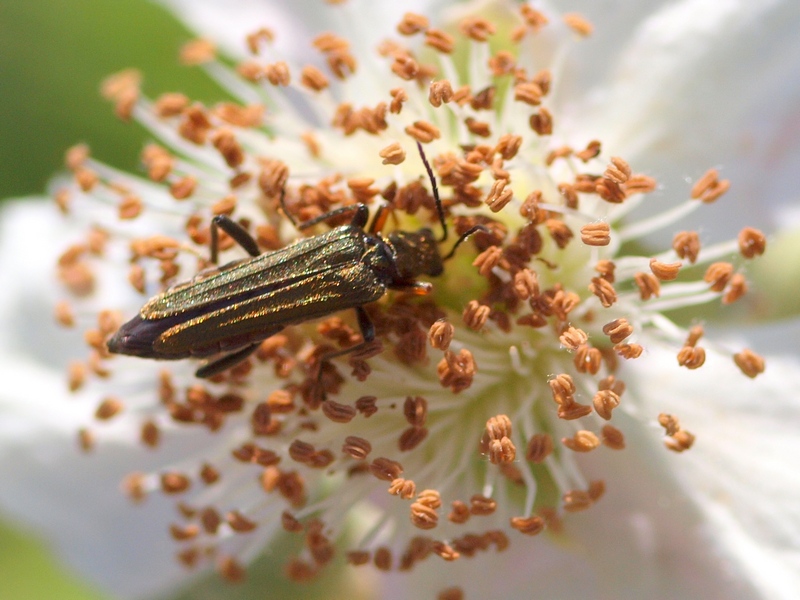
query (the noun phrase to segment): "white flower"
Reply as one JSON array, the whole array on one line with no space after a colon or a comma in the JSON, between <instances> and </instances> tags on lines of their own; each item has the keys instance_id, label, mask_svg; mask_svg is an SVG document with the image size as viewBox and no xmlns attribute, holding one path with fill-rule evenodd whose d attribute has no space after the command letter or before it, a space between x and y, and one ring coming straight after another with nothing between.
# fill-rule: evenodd
<instances>
[{"instance_id":1,"label":"white flower","mask_svg":"<svg viewBox=\"0 0 800 600\"><path fill-rule=\"evenodd\" d=\"M694 65L747 32L743 23L784 21L798 13L789 3L758 6L694 1L618 16L637 33L611 51L621 29L592 37L587 19L499 3L454 6L441 18L406 15L392 43L373 44L390 32L364 13L376 3L328 7L303 19L271 6L269 32L248 15L250 54L231 69L216 59L209 43L190 44L183 60L204 66L239 102L205 108L176 93L151 100L140 95L136 73L118 74L104 88L121 115L145 123L162 144L143 151L147 179L116 171L76 147L67 156L74 181L55 195L68 215L63 224L50 208L11 205L3 219L0 318L9 335L0 341L4 379L0 472L11 484L0 493L3 506L53 537L66 559L120 596L158 595L185 583L187 569L214 565L227 579L241 580L251 559L266 551L300 582L327 568L333 555L348 557L347 577L365 580L379 597L528 597L789 598L800 583L800 518L793 502L800 489L794 466L800 408L796 363L763 360L740 344L732 351L705 338L701 326L679 327L663 311L737 299L746 291L745 265L763 252L764 234L745 228L734 242L718 242L756 216L725 207L729 183L706 163L748 164L730 120L745 105L727 103L719 118L728 155L708 156L690 141L686 112L709 70ZM194 275L206 262L211 214L232 213L271 251L299 235L279 211L279 198L301 220L346 202L391 202L399 230L439 227L415 140L423 143L445 201L448 227L462 233L480 222L488 231L454 252L430 297L411 301L394 293L367 307L384 349L367 360L336 358L316 382L322 343L345 348L361 340L356 322L344 313L289 328L265 340L253 358L208 382L194 378L194 361L163 362L109 355L105 342L153 293ZM330 15L336 16L337 34L320 36L308 55L280 45ZM67 287L74 299L58 305L57 318L78 333L52 332L44 316ZM672 226L704 213L709 215L699 235ZM212 3L201 3L187 18L216 24ZM286 554L276 542L285 529L302 550ZM667 248L652 256L642 250L666 232ZM49 268L53 248L62 249L57 283ZM778 77L750 64L765 86ZM70 398L64 398L63 370L69 360ZM119 481L140 507L127 505L118 490ZM258 15L261 3L251 1L241 14ZM243 256L226 241L225 261ZM29 247L34 226L42 248ZM89 456L77 455L76 436Z\"/></svg>"}]
</instances>

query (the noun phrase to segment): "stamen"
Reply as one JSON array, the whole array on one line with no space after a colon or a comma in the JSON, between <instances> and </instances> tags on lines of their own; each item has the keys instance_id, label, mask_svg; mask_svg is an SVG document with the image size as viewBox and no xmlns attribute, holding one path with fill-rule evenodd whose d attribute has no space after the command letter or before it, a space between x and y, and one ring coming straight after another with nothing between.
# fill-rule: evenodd
<instances>
[{"instance_id":1,"label":"stamen","mask_svg":"<svg viewBox=\"0 0 800 600\"><path fill-rule=\"evenodd\" d=\"M449 347L454 335L454 328L452 324L442 319L440 319L431 326L429 333L429 341L432 347L445 352Z\"/></svg>"},{"instance_id":2,"label":"stamen","mask_svg":"<svg viewBox=\"0 0 800 600\"><path fill-rule=\"evenodd\" d=\"M696 262L701 247L697 232L691 231L684 231L678 233L674 236L672 246L676 253L681 258L687 258L692 265Z\"/></svg>"},{"instance_id":3,"label":"stamen","mask_svg":"<svg viewBox=\"0 0 800 600\"><path fill-rule=\"evenodd\" d=\"M721 292L729 282L733 274L733 265L726 262L718 262L710 265L705 272L703 279L705 282L710 284L710 289L715 292Z\"/></svg>"},{"instance_id":4,"label":"stamen","mask_svg":"<svg viewBox=\"0 0 800 600\"><path fill-rule=\"evenodd\" d=\"M485 19L477 17L469 17L462 20L459 24L459 28L462 33L474 41L481 42L486 42L490 36L496 32L495 26L489 21Z\"/></svg>"},{"instance_id":5,"label":"stamen","mask_svg":"<svg viewBox=\"0 0 800 600\"><path fill-rule=\"evenodd\" d=\"M766 238L762 232L754 228L746 227L741 230L738 236L738 240L740 252L745 258L752 258L763 254L766 246Z\"/></svg>"},{"instance_id":6,"label":"stamen","mask_svg":"<svg viewBox=\"0 0 800 600\"><path fill-rule=\"evenodd\" d=\"M704 364L706 356L705 351L702 347L698 347L684 346L679 352L677 357L679 365L687 368L691 370L699 368Z\"/></svg>"},{"instance_id":7,"label":"stamen","mask_svg":"<svg viewBox=\"0 0 800 600\"><path fill-rule=\"evenodd\" d=\"M655 259L651 259L649 264L652 272L660 281L671 281L677 278L680 269L683 264L679 262L671 263L664 263Z\"/></svg>"},{"instance_id":8,"label":"stamen","mask_svg":"<svg viewBox=\"0 0 800 600\"><path fill-rule=\"evenodd\" d=\"M545 107L540 107L537 113L533 113L529 118L529 127L540 136L551 135L553 132L553 117L549 110Z\"/></svg>"},{"instance_id":9,"label":"stamen","mask_svg":"<svg viewBox=\"0 0 800 600\"><path fill-rule=\"evenodd\" d=\"M716 169L709 169L695 184L691 190L691 197L694 199L699 199L704 203L712 203L730 189L730 180L718 180L718 173Z\"/></svg>"},{"instance_id":10,"label":"stamen","mask_svg":"<svg viewBox=\"0 0 800 600\"><path fill-rule=\"evenodd\" d=\"M586 430L581 430L576 432L572 438L562 438L561 443L572 451L585 453L591 451L598 447L600 445L600 441L594 433Z\"/></svg>"},{"instance_id":11,"label":"stamen","mask_svg":"<svg viewBox=\"0 0 800 600\"><path fill-rule=\"evenodd\" d=\"M528 443L526 451L526 459L536 464L542 463L546 458L552 454L554 447L552 437L548 434L544 433L540 433L532 436Z\"/></svg>"},{"instance_id":12,"label":"stamen","mask_svg":"<svg viewBox=\"0 0 800 600\"><path fill-rule=\"evenodd\" d=\"M625 448L624 436L620 430L610 425L605 425L602 429L602 440L604 445L615 450L621 450Z\"/></svg>"},{"instance_id":13,"label":"stamen","mask_svg":"<svg viewBox=\"0 0 800 600\"><path fill-rule=\"evenodd\" d=\"M426 45L444 54L451 54L455 48L455 40L451 35L439 29L431 28L425 32L425 45Z\"/></svg>"},{"instance_id":14,"label":"stamen","mask_svg":"<svg viewBox=\"0 0 800 600\"><path fill-rule=\"evenodd\" d=\"M734 355L734 362L745 375L751 378L754 378L765 371L765 362L763 358L749 349L745 349Z\"/></svg>"},{"instance_id":15,"label":"stamen","mask_svg":"<svg viewBox=\"0 0 800 600\"><path fill-rule=\"evenodd\" d=\"M401 35L410 36L426 30L429 26L429 19L423 15L408 12L403 15L401 22L397 26L397 30Z\"/></svg>"},{"instance_id":16,"label":"stamen","mask_svg":"<svg viewBox=\"0 0 800 600\"><path fill-rule=\"evenodd\" d=\"M532 516L530 517L512 517L510 520L510 526L521 533L532 536L541 533L545 528L545 522L540 516Z\"/></svg>"},{"instance_id":17,"label":"stamen","mask_svg":"<svg viewBox=\"0 0 800 600\"><path fill-rule=\"evenodd\" d=\"M594 27L587 19L578 13L568 13L563 15L563 21L574 31L583 37L587 37L592 34Z\"/></svg>"},{"instance_id":18,"label":"stamen","mask_svg":"<svg viewBox=\"0 0 800 600\"><path fill-rule=\"evenodd\" d=\"M585 225L581 228L581 239L584 244L591 246L606 246L611 242L610 233L610 228L608 224L603 222L594 223Z\"/></svg>"}]
</instances>

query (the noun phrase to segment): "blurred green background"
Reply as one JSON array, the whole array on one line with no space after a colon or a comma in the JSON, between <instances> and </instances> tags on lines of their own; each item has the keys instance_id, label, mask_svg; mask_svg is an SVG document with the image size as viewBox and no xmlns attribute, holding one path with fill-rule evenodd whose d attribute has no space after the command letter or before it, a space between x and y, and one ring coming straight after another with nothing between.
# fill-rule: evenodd
<instances>
[{"instance_id":1,"label":"blurred green background","mask_svg":"<svg viewBox=\"0 0 800 600\"><path fill-rule=\"evenodd\" d=\"M77 142L88 142L96 156L111 164L134 170L146 134L137 125L122 123L113 116L111 106L98 95L99 84L107 75L128 67L136 67L145 74L144 89L149 95L179 89L203 99L219 93L201 72L179 66L176 58L179 46L191 36L171 15L157 5L145 0L1 0L0 5L0 182L0 198L43 193L50 177L61 168L64 150Z\"/></svg>"},{"instance_id":2,"label":"blurred green background","mask_svg":"<svg viewBox=\"0 0 800 600\"><path fill-rule=\"evenodd\" d=\"M0 4L0 198L44 194L49 179L60 169L65 148L80 141L89 143L96 155L111 163L128 168L135 168L138 152L145 138L145 132L136 126L119 122L97 92L99 83L108 74L129 66L137 66L147 73L146 85L148 90L187 87L198 91L204 80L200 74L179 67L174 59L181 42L190 35L161 8L144 0L2 0ZM13 530L7 520L5 526L0 526L0 572L2 576L2 599L7 600L96 600L104 597L89 585L59 568L57 561L47 553L45 543L27 532Z\"/></svg>"}]
</instances>

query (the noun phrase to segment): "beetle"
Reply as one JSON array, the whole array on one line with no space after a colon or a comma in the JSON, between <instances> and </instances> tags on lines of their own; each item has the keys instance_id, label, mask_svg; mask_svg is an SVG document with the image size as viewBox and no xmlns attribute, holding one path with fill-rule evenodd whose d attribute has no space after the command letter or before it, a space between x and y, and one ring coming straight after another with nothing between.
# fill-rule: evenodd
<instances>
[{"instance_id":1,"label":"beetle","mask_svg":"<svg viewBox=\"0 0 800 600\"><path fill-rule=\"evenodd\" d=\"M211 224L211 261L216 264L218 252L218 228L230 235L252 258L231 262L208 274L174 286L150 299L134 318L123 324L107 343L109 352L154 359L175 360L193 357L223 356L211 360L195 371L198 378L211 377L239 363L256 350L261 341L277 333L287 326L326 316L345 309L355 310L363 342L353 347L324 355L323 361L362 348L375 339L375 330L363 306L380 298L390 289L407 290L422 294L431 292L431 284L415 280L421 275L436 277L443 272L443 261L451 257L460 243L477 231L487 231L482 225L475 226L461 236L446 257L440 255L438 244L447 239L447 227L434 175L421 146L416 144L430 180L443 235L438 241L430 228L422 228L414 232L395 231L383 236L379 233L386 216L386 206L380 207L368 230L369 211L365 204L346 206L299 224L284 210L294 225L301 230L349 211L354 213L351 222L269 253L261 254L253 237L236 222L223 215L214 217Z\"/></svg>"}]
</instances>

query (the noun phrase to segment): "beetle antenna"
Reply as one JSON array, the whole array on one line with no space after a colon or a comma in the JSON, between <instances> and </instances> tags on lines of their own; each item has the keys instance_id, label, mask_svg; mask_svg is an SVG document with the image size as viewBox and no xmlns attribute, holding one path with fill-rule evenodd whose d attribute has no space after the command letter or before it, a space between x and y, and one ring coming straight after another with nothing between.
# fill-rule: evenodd
<instances>
[{"instance_id":1,"label":"beetle antenna","mask_svg":"<svg viewBox=\"0 0 800 600\"><path fill-rule=\"evenodd\" d=\"M431 183L432 191L435 201L436 208L443 231L443 235L440 242L446 241L448 235L443 206L441 202L435 177L431 167L426 157L421 143L417 141L417 145L420 156L429 177Z\"/></svg>"},{"instance_id":2,"label":"beetle antenna","mask_svg":"<svg viewBox=\"0 0 800 600\"><path fill-rule=\"evenodd\" d=\"M444 261L448 260L453 257L458 247L468 238L477 232L481 232L489 234L492 232L484 225L475 225L468 230L462 235L459 238L451 250L442 260Z\"/></svg>"}]
</instances>

